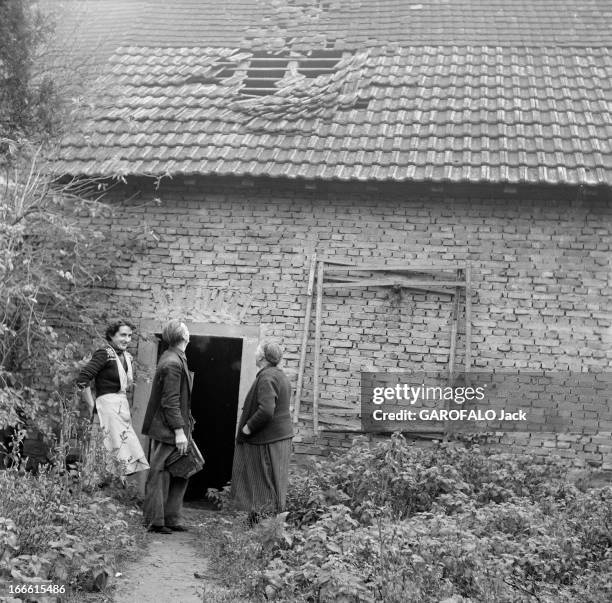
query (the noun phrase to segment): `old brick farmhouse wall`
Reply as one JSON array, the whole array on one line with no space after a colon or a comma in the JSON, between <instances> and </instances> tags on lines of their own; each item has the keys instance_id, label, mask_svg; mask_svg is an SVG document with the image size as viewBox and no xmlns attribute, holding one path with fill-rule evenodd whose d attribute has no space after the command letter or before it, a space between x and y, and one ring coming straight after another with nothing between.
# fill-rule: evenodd
<instances>
[{"instance_id":1,"label":"old brick farmhouse wall","mask_svg":"<svg viewBox=\"0 0 612 603\"><path fill-rule=\"evenodd\" d=\"M454 188L432 190L429 186L306 183L265 180L182 178L162 181L158 189L150 179L134 179L110 191L108 199L115 209L115 233L131 233L140 244L134 247L133 259L117 264L117 279L106 291L107 296L130 302L135 320L164 317L171 312L173 304L197 318L232 322L232 309L212 305L216 292L223 292L246 308L242 323L261 326L266 335L282 339L286 352L285 366L295 386L303 325L311 253L327 258L382 259L443 263L470 262L473 270L472 365L479 370L609 371L612 363L612 313L610 307L611 282L612 206L609 194L592 194L561 188L506 192L502 189ZM320 408L321 434L315 439L312 432L312 329L308 350L296 450L310 452L347 444L352 435L335 431L346 414L354 417L359 401L359 379L361 370L446 370L449 352L451 304L447 296L403 290L371 288L326 290L323 308ZM611 423L593 421L587 434L507 434L504 443L536 446L543 454L554 448L558 454L611 467ZM458 364L463 363L463 313L459 320Z\"/></svg>"}]
</instances>

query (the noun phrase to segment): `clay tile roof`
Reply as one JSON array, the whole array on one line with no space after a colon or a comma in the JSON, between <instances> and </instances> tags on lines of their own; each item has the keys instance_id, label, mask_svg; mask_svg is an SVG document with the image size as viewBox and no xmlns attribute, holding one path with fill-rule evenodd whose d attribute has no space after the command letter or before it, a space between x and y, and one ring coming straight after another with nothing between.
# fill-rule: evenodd
<instances>
[{"instance_id":1,"label":"clay tile roof","mask_svg":"<svg viewBox=\"0 0 612 603\"><path fill-rule=\"evenodd\" d=\"M57 168L65 172L91 175L164 174L199 174L301 177L348 180L381 180L488 181L518 183L612 184L612 4L607 0L423 0L419 2L400 0L284 0L285 14L273 14L265 3L243 0L175 0L171 3L154 0L88 0L90 27L82 28L82 40L106 39L98 48L106 66L99 94L81 117L80 126L62 141ZM260 59L278 73L261 84L275 93L250 97L244 95L244 84L263 78L252 66ZM312 79L304 76L315 63L303 63L311 50L319 50L319 66L331 62L333 68ZM116 9L123 15L111 32L104 24ZM294 8L305 3L315 7L306 17Z\"/></svg>"}]
</instances>

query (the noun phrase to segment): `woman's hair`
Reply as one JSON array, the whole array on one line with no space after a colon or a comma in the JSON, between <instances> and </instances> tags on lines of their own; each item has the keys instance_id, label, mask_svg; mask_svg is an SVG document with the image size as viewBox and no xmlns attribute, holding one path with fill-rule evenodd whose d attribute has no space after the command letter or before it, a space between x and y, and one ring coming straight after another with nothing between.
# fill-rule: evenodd
<instances>
[{"instance_id":1,"label":"woman's hair","mask_svg":"<svg viewBox=\"0 0 612 603\"><path fill-rule=\"evenodd\" d=\"M164 327L162 333L162 340L170 347L174 347L187 338L188 332L186 325L178 319L172 319Z\"/></svg>"},{"instance_id":2,"label":"woman's hair","mask_svg":"<svg viewBox=\"0 0 612 603\"><path fill-rule=\"evenodd\" d=\"M261 345L265 360L271 364L272 366L276 366L281 360L283 355L282 348L278 344L271 342L263 342Z\"/></svg>"},{"instance_id":3,"label":"woman's hair","mask_svg":"<svg viewBox=\"0 0 612 603\"><path fill-rule=\"evenodd\" d=\"M125 320L118 320L111 323L107 326L105 333L105 339L110 342L112 337L118 332L121 327L126 326L135 331L134 325L129 322Z\"/></svg>"}]
</instances>

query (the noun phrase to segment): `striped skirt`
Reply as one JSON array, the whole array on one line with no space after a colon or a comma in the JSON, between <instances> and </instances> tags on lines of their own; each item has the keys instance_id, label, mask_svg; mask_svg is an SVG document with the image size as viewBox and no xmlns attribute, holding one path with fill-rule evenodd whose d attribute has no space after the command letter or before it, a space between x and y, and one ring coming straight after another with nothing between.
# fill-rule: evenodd
<instances>
[{"instance_id":1,"label":"striped skirt","mask_svg":"<svg viewBox=\"0 0 612 603\"><path fill-rule=\"evenodd\" d=\"M291 438L267 444L258 445L246 443L237 443L235 447L233 463L231 486L232 498L241 509L254 513L261 514L277 513L283 511L285 506L288 480L288 472L291 453Z\"/></svg>"}]
</instances>

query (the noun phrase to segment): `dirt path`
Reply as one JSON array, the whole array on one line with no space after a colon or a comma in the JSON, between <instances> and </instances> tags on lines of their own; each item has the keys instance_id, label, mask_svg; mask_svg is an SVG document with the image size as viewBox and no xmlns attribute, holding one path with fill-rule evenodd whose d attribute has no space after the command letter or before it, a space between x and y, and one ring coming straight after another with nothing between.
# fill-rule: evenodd
<instances>
[{"instance_id":1,"label":"dirt path","mask_svg":"<svg viewBox=\"0 0 612 603\"><path fill-rule=\"evenodd\" d=\"M191 529L187 532L177 532L170 535L150 534L146 554L138 560L127 565L121 576L117 577L113 603L202 603L208 563L203 553L203 548L199 542L195 527L204 520L205 512L197 509L185 509L185 525Z\"/></svg>"}]
</instances>

